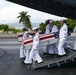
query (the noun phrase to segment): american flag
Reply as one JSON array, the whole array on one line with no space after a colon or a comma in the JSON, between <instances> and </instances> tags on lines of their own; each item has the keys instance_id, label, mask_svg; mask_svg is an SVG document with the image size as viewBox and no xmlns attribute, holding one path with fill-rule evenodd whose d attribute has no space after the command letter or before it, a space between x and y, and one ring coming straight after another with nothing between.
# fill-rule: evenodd
<instances>
[{"instance_id":1,"label":"american flag","mask_svg":"<svg viewBox=\"0 0 76 75\"><path fill-rule=\"evenodd\" d=\"M55 32L54 34L55 38L59 38L59 32Z\"/></svg>"},{"instance_id":2,"label":"american flag","mask_svg":"<svg viewBox=\"0 0 76 75\"><path fill-rule=\"evenodd\" d=\"M59 33L57 32L50 34L44 34L40 36L40 41L45 41L58 38L59 37ZM28 38L24 40L23 43L24 45L29 44L30 44L34 41L32 40L34 39Z\"/></svg>"}]
</instances>

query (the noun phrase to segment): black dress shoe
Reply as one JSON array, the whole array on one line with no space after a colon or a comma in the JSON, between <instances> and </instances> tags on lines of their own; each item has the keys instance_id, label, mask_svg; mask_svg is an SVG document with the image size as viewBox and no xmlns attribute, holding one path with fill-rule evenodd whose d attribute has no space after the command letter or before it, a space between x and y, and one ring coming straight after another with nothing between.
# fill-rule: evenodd
<instances>
[{"instance_id":1,"label":"black dress shoe","mask_svg":"<svg viewBox=\"0 0 76 75\"><path fill-rule=\"evenodd\" d=\"M32 63L28 63L27 65L32 65Z\"/></svg>"},{"instance_id":2,"label":"black dress shoe","mask_svg":"<svg viewBox=\"0 0 76 75\"><path fill-rule=\"evenodd\" d=\"M25 59L26 58L20 58L20 60L22 63Z\"/></svg>"},{"instance_id":3,"label":"black dress shoe","mask_svg":"<svg viewBox=\"0 0 76 75\"><path fill-rule=\"evenodd\" d=\"M20 60L26 59L24 58L20 58Z\"/></svg>"},{"instance_id":4,"label":"black dress shoe","mask_svg":"<svg viewBox=\"0 0 76 75\"><path fill-rule=\"evenodd\" d=\"M25 63L23 60L23 64L26 65L31 65L33 63Z\"/></svg>"},{"instance_id":5,"label":"black dress shoe","mask_svg":"<svg viewBox=\"0 0 76 75\"><path fill-rule=\"evenodd\" d=\"M25 64L23 60L22 64L24 65L28 65L26 63Z\"/></svg>"},{"instance_id":6,"label":"black dress shoe","mask_svg":"<svg viewBox=\"0 0 76 75\"><path fill-rule=\"evenodd\" d=\"M66 54L64 55L59 55L56 57L62 57L66 56Z\"/></svg>"},{"instance_id":7,"label":"black dress shoe","mask_svg":"<svg viewBox=\"0 0 76 75\"><path fill-rule=\"evenodd\" d=\"M40 64L45 63L43 61L39 63L37 64Z\"/></svg>"},{"instance_id":8,"label":"black dress shoe","mask_svg":"<svg viewBox=\"0 0 76 75\"><path fill-rule=\"evenodd\" d=\"M43 55L47 55L48 53L43 52Z\"/></svg>"}]
</instances>

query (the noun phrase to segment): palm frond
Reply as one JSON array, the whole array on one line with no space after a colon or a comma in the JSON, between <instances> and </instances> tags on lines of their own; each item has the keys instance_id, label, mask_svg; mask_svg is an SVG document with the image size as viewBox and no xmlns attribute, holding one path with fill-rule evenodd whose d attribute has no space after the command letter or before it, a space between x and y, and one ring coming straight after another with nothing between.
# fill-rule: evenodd
<instances>
[{"instance_id":1,"label":"palm frond","mask_svg":"<svg viewBox=\"0 0 76 75\"><path fill-rule=\"evenodd\" d=\"M24 12L23 10L22 12L20 12L18 17L16 18L19 18L19 23L23 22L21 23L25 24L23 25L30 29L32 29L32 24L31 26L30 17L32 16L28 15L27 16L28 11Z\"/></svg>"}]
</instances>

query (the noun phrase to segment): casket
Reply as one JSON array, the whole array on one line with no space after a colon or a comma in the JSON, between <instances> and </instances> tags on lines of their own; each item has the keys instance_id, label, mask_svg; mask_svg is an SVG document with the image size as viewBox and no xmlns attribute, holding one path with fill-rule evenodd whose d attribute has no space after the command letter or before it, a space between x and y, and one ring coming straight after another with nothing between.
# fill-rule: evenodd
<instances>
[{"instance_id":1,"label":"casket","mask_svg":"<svg viewBox=\"0 0 76 75\"><path fill-rule=\"evenodd\" d=\"M18 34L18 41L21 42L22 40L23 33L19 33L21 34ZM39 32L39 34L42 34L42 32Z\"/></svg>"},{"instance_id":2,"label":"casket","mask_svg":"<svg viewBox=\"0 0 76 75\"><path fill-rule=\"evenodd\" d=\"M18 41L21 42L22 40L23 33L19 33L21 34L18 34Z\"/></svg>"},{"instance_id":3,"label":"casket","mask_svg":"<svg viewBox=\"0 0 76 75\"><path fill-rule=\"evenodd\" d=\"M58 33L53 33L51 34L46 34L40 35L40 42L39 47L51 44L59 42L58 41L58 37L59 37ZM26 38L28 39L23 40L23 44L25 47L25 49L31 49L33 44L33 39L31 38Z\"/></svg>"}]
</instances>

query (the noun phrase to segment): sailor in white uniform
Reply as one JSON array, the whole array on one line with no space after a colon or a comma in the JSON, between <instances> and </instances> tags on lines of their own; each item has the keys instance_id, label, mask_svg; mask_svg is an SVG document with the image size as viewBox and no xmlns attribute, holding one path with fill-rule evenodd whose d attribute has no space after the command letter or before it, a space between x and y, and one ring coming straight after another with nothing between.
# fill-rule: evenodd
<instances>
[{"instance_id":1,"label":"sailor in white uniform","mask_svg":"<svg viewBox=\"0 0 76 75\"><path fill-rule=\"evenodd\" d=\"M20 59L24 59L26 55L25 48L23 45L23 43L20 48ZM23 28L23 35L22 40L26 38L26 34L27 30L26 28Z\"/></svg>"},{"instance_id":2,"label":"sailor in white uniform","mask_svg":"<svg viewBox=\"0 0 76 75\"><path fill-rule=\"evenodd\" d=\"M74 46L74 50L76 50L76 40L75 38ZM76 33L76 25L73 32Z\"/></svg>"},{"instance_id":3,"label":"sailor in white uniform","mask_svg":"<svg viewBox=\"0 0 76 75\"><path fill-rule=\"evenodd\" d=\"M52 43L48 49L48 53L51 54L58 54L58 52L55 42L53 45ZM50 21L49 22L51 26L52 27L51 32L52 33L58 32L58 28L55 24L54 26L54 21L52 20Z\"/></svg>"},{"instance_id":4,"label":"sailor in white uniform","mask_svg":"<svg viewBox=\"0 0 76 75\"><path fill-rule=\"evenodd\" d=\"M23 63L30 64L32 63L32 60L37 61L39 63L41 63L43 61L39 54L38 50L39 42L39 36L40 38L38 31L37 33L38 29L37 27L34 27L33 30L35 34L33 38L33 44L32 48L30 52L29 58L30 59L26 62Z\"/></svg>"},{"instance_id":5,"label":"sailor in white uniform","mask_svg":"<svg viewBox=\"0 0 76 75\"><path fill-rule=\"evenodd\" d=\"M25 49L26 55L26 59L24 60L25 64L29 59L30 51L30 49L26 50ZM32 38L29 34L28 30L26 33L26 38Z\"/></svg>"},{"instance_id":6,"label":"sailor in white uniform","mask_svg":"<svg viewBox=\"0 0 76 75\"><path fill-rule=\"evenodd\" d=\"M46 24L45 34L49 34L51 29L51 27L49 23L49 20L48 20L45 22ZM43 54L47 54L48 52L48 50L50 46L48 45L47 45L43 52Z\"/></svg>"},{"instance_id":7,"label":"sailor in white uniform","mask_svg":"<svg viewBox=\"0 0 76 75\"><path fill-rule=\"evenodd\" d=\"M49 34L50 32L50 27L49 20L47 20L46 23L46 29L45 34Z\"/></svg>"},{"instance_id":8,"label":"sailor in white uniform","mask_svg":"<svg viewBox=\"0 0 76 75\"><path fill-rule=\"evenodd\" d=\"M65 19L62 18L60 21L61 25L62 25L59 32L59 38L58 51L58 55L61 56L66 55L66 53L64 49L66 47L63 47L67 44L66 43L67 38L68 28L66 24Z\"/></svg>"}]
</instances>

